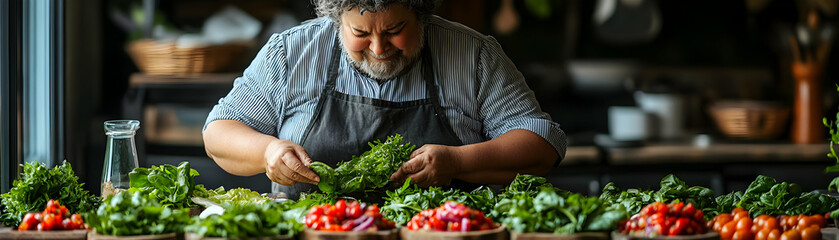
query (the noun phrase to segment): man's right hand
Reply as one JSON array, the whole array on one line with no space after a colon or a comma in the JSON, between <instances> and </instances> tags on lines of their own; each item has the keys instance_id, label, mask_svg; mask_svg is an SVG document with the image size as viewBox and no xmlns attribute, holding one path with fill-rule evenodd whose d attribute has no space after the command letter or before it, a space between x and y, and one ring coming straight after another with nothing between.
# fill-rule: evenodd
<instances>
[{"instance_id":1,"label":"man's right hand","mask_svg":"<svg viewBox=\"0 0 839 240\"><path fill-rule=\"evenodd\" d=\"M265 166L266 174L270 180L286 186L292 186L298 182L302 182L316 184L321 180L308 166L312 163L312 159L308 155L303 147L291 141L276 139L267 146L265 152Z\"/></svg>"}]
</instances>

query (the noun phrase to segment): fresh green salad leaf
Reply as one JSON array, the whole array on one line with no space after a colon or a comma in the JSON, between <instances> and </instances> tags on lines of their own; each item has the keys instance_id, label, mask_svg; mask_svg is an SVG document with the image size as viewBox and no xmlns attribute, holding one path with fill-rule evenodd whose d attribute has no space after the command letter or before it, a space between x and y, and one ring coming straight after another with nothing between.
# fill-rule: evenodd
<instances>
[{"instance_id":1,"label":"fresh green salad leaf","mask_svg":"<svg viewBox=\"0 0 839 240\"><path fill-rule=\"evenodd\" d=\"M183 227L191 221L187 209L174 209L164 206L154 198L139 189L129 189L106 198L101 206L95 211L87 212L83 214L85 220L88 225L99 234L120 236L135 235L148 235L183 232Z\"/></svg>"},{"instance_id":2,"label":"fresh green salad leaf","mask_svg":"<svg viewBox=\"0 0 839 240\"><path fill-rule=\"evenodd\" d=\"M207 199L220 204L238 205L257 204L261 204L266 203L272 201L265 194L261 194L252 190L243 188L236 188L226 191L222 188L219 189L208 191L208 195Z\"/></svg>"},{"instance_id":3,"label":"fresh green salad leaf","mask_svg":"<svg viewBox=\"0 0 839 240\"><path fill-rule=\"evenodd\" d=\"M25 214L29 212L42 211L46 206L47 201L51 199L58 200L61 204L66 206L71 213L85 212L96 208L100 202L98 198L82 188L84 184L79 182L72 169L70 164L66 162L51 169L40 163L26 163L23 167L24 171L20 178L14 181L12 189L7 193L0 195L0 204L3 210L0 219L6 226L17 226Z\"/></svg>"},{"instance_id":4,"label":"fresh green salad leaf","mask_svg":"<svg viewBox=\"0 0 839 240\"><path fill-rule=\"evenodd\" d=\"M382 214L388 219L392 220L398 225L404 225L416 214L423 210L438 207L448 201L453 201L462 203L468 207L488 213L492 210L497 201L497 194L490 189L484 187L476 189L470 193L455 189L444 190L439 187L430 187L424 190L415 184L410 184L410 178L405 181L401 188L391 191L387 191L386 203L381 207Z\"/></svg>"},{"instance_id":5,"label":"fresh green salad leaf","mask_svg":"<svg viewBox=\"0 0 839 240\"><path fill-rule=\"evenodd\" d=\"M180 163L177 167L167 164L156 166L149 168L136 168L129 173L130 187L136 190L146 191L150 196L158 201L165 206L172 206L176 208L184 208L194 207L199 206L191 201L191 197L195 196L200 197L207 197L207 191L202 184L195 185L194 177L200 174L195 170L190 168L190 163L185 161Z\"/></svg>"},{"instance_id":6,"label":"fresh green salad leaf","mask_svg":"<svg viewBox=\"0 0 839 240\"><path fill-rule=\"evenodd\" d=\"M285 216L280 204L271 201L258 204L231 205L227 204L224 205L225 210L223 214L219 215L211 215L204 219L198 217L194 217L194 222L185 228L185 232L191 232L203 237L242 238L275 237L284 236L291 237L303 230L303 225L295 219Z\"/></svg>"},{"instance_id":7,"label":"fresh green salad leaf","mask_svg":"<svg viewBox=\"0 0 839 240\"><path fill-rule=\"evenodd\" d=\"M341 183L337 182L335 170L326 164L322 162L314 162L308 167L320 177L320 181L318 182L318 186L321 191L325 193L334 193L340 184Z\"/></svg>"},{"instance_id":8,"label":"fresh green salad leaf","mask_svg":"<svg viewBox=\"0 0 839 240\"><path fill-rule=\"evenodd\" d=\"M534 197L527 194L519 194L500 200L494 210L499 216L500 222L506 225L511 231L520 232L539 232L559 234L571 234L580 232L605 231L615 229L619 220L627 219L627 214L622 204L611 204L604 200L593 197L586 197L579 194L571 194L564 197L552 187L542 187L540 192Z\"/></svg>"},{"instance_id":9,"label":"fresh green salad leaf","mask_svg":"<svg viewBox=\"0 0 839 240\"><path fill-rule=\"evenodd\" d=\"M625 191L621 191L614 183L608 183L604 188L600 198L605 200L613 204L620 204L624 206L629 214L634 214L639 212L644 206L654 202L671 202L676 200L687 203L691 203L698 208L706 212L706 216L709 216L708 212L716 210L716 202L714 198L715 194L712 190L704 187L698 186L689 187L685 182L679 179L672 174L669 174L662 179L660 183L660 187L659 191L647 190L629 189Z\"/></svg>"},{"instance_id":10,"label":"fresh green salad leaf","mask_svg":"<svg viewBox=\"0 0 839 240\"><path fill-rule=\"evenodd\" d=\"M379 139L369 144L371 149L363 153L359 156L353 156L350 161L339 163L337 168L333 169L325 164L315 162L310 166L319 176L321 180L318 186L321 191L328 194L345 195L349 193L365 192L374 192L378 189L385 187L389 182L389 177L405 162L409 160L410 154L414 151L415 146L408 143L403 144L403 137L398 134L388 137L383 144Z\"/></svg>"},{"instance_id":11,"label":"fresh green salad leaf","mask_svg":"<svg viewBox=\"0 0 839 240\"><path fill-rule=\"evenodd\" d=\"M803 192L800 186L794 183L783 182L779 183L773 178L766 176L760 175L751 183L745 192L734 192L726 195L722 195L716 198L717 206L717 211L720 213L730 212L734 207L740 207L748 211L752 217L764 214L776 216L777 215L822 214L830 211L839 208L839 201L829 196L822 194L807 192Z\"/></svg>"}]
</instances>

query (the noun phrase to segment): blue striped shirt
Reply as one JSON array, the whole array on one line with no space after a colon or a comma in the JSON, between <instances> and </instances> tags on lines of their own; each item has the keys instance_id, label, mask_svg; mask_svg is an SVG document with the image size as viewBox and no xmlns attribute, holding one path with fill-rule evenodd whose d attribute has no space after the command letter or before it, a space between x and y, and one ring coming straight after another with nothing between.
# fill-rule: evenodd
<instances>
[{"instance_id":1,"label":"blue striped shirt","mask_svg":"<svg viewBox=\"0 0 839 240\"><path fill-rule=\"evenodd\" d=\"M479 33L463 25L433 15L425 25L426 47L430 48L436 82L439 86L441 104L455 133L464 144L478 143L492 139L514 129L524 129L535 133L547 140L556 150L562 160L566 150L566 136L557 123L552 121L549 115L541 111L532 91L528 88L523 77L494 38ZM273 35L241 76L235 80L232 90L215 105L204 124L221 119L237 120L264 134L299 143L313 115L320 96L327 80L328 59L334 46L337 32L330 18L317 18L281 33ZM336 82L336 90L346 94L397 102L416 100L426 98L425 85L422 76L422 61L416 61L408 72L394 79L382 83L364 76L349 64L346 54L342 54Z\"/></svg>"}]
</instances>

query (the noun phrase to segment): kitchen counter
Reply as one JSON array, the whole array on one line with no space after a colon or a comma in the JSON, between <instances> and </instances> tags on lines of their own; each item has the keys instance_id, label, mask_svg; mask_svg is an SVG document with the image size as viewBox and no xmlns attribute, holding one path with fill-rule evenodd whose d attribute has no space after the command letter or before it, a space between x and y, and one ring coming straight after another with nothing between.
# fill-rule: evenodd
<instances>
[{"instance_id":1,"label":"kitchen counter","mask_svg":"<svg viewBox=\"0 0 839 240\"><path fill-rule=\"evenodd\" d=\"M561 162L560 166L595 165L595 164L620 165L676 164L707 163L816 163L832 164L832 160L826 157L829 145L827 143L802 145L778 143L715 143L704 146L690 144L654 143L642 146L622 148L593 146L576 146L568 147L565 159Z\"/></svg>"}]
</instances>

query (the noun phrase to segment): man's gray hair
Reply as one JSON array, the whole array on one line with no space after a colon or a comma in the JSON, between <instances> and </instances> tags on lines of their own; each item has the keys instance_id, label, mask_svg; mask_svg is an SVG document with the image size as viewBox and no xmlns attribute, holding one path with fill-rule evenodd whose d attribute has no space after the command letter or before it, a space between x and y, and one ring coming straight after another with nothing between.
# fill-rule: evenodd
<instances>
[{"instance_id":1,"label":"man's gray hair","mask_svg":"<svg viewBox=\"0 0 839 240\"><path fill-rule=\"evenodd\" d=\"M436 0L312 0L314 4L317 15L321 17L325 16L330 18L336 23L340 23L342 13L356 7L360 9L360 13L369 12L377 12L385 9L391 4L395 3L402 4L415 13L418 18L423 21L429 16L431 15L436 7Z\"/></svg>"}]
</instances>

